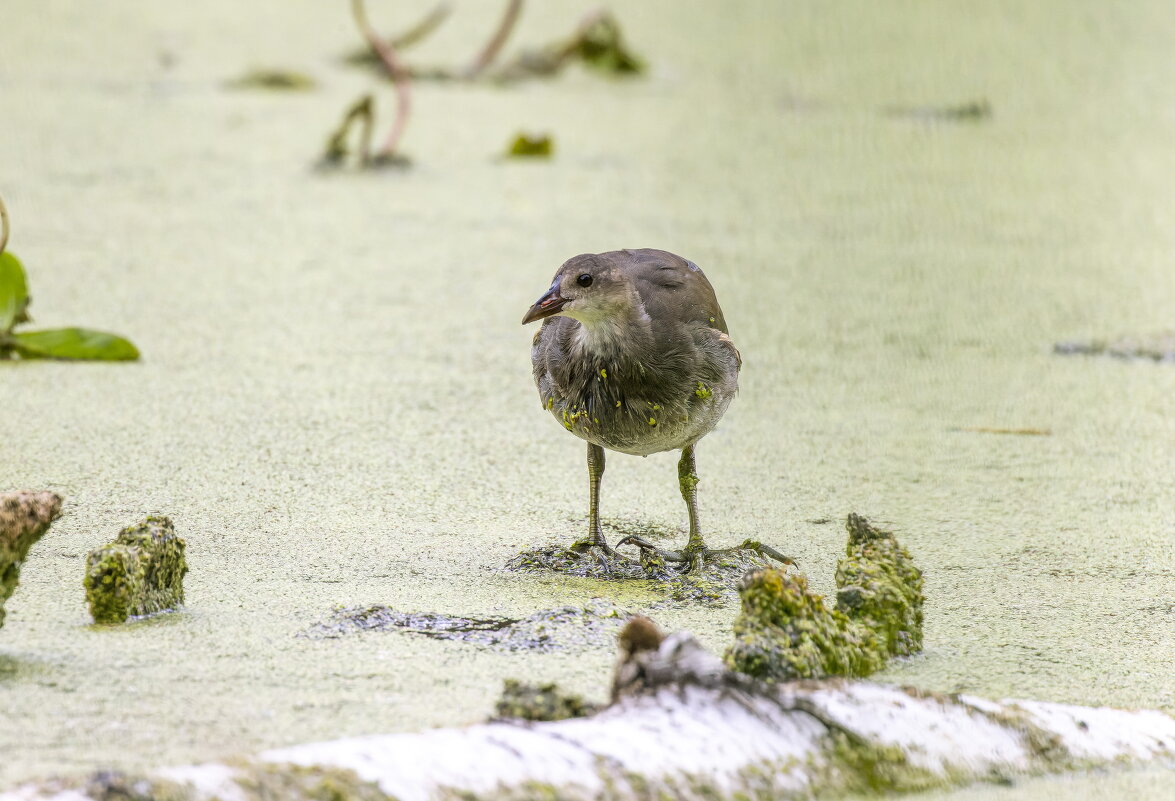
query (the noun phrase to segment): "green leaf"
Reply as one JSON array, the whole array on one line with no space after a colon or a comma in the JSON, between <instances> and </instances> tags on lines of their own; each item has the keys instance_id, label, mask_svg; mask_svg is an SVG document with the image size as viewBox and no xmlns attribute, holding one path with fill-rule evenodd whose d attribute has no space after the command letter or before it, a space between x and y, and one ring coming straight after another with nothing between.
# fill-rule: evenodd
<instances>
[{"instance_id":1,"label":"green leaf","mask_svg":"<svg viewBox=\"0 0 1175 801\"><path fill-rule=\"evenodd\" d=\"M11 344L22 358L30 359L39 358L81 360L127 361L138 359L140 354L136 347L126 339L113 334L85 329L72 327L60 329L18 333L11 336Z\"/></svg>"},{"instance_id":2,"label":"green leaf","mask_svg":"<svg viewBox=\"0 0 1175 801\"><path fill-rule=\"evenodd\" d=\"M2 252L0 256L0 333L10 332L15 323L27 320L25 309L28 303L27 283L24 269L20 261L11 252Z\"/></svg>"}]
</instances>

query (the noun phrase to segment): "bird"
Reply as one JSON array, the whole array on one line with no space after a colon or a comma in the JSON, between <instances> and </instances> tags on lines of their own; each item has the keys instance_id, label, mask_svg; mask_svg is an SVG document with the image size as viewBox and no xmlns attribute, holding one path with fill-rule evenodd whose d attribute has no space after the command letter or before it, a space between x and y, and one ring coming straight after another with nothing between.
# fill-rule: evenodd
<instances>
[{"instance_id":1,"label":"bird","mask_svg":"<svg viewBox=\"0 0 1175 801\"><path fill-rule=\"evenodd\" d=\"M688 510L689 540L682 551L663 550L636 536L625 537L618 545L632 544L688 572L713 555L749 548L791 563L771 548L749 540L739 547L718 551L707 548L699 524L695 449L698 441L714 429L737 393L742 357L731 339L713 287L697 264L668 251L644 248L573 256L558 269L548 290L524 313L523 325L543 320L533 339L531 354L533 375L543 407L571 433L586 441L589 482L588 536L573 543L570 550L581 553L596 549L606 561L623 557L604 540L599 514L600 483L605 469L605 450L640 456L680 449L678 468L679 488Z\"/></svg>"}]
</instances>

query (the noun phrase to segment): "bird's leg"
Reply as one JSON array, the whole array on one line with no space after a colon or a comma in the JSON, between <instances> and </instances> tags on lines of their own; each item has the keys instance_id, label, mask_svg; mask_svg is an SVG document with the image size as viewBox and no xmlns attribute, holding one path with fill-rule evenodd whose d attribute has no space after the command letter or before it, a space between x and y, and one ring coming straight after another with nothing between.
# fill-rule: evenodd
<instances>
[{"instance_id":1,"label":"bird's leg","mask_svg":"<svg viewBox=\"0 0 1175 801\"><path fill-rule=\"evenodd\" d=\"M633 544L645 551L651 551L667 562L684 563L680 569L684 572L700 571L704 559L748 550L757 552L760 556L774 558L784 564L795 566L795 561L767 545L748 539L738 546L714 550L706 547L699 527L697 499L697 485L699 481L696 471L694 444L683 449L678 469L680 491L687 505L689 521L689 538L686 546L681 552L663 550L636 536L629 536L620 541L618 545Z\"/></svg>"},{"instance_id":2,"label":"bird's leg","mask_svg":"<svg viewBox=\"0 0 1175 801\"><path fill-rule=\"evenodd\" d=\"M696 472L693 444L683 449L678 465L679 485L682 496L687 505L689 521L689 539L683 551L671 551L658 548L642 538L634 535L630 535L621 540L618 545L635 545L644 552L652 552L665 561L679 564L684 563L684 568L677 568L686 572L701 567L702 557L708 554L699 528L697 502L697 485L699 481Z\"/></svg>"},{"instance_id":3,"label":"bird's leg","mask_svg":"<svg viewBox=\"0 0 1175 801\"><path fill-rule=\"evenodd\" d=\"M689 523L689 537L684 554L691 568L700 567L701 557L706 549L699 527L697 502L697 486L699 479L696 472L695 455L695 444L684 447L678 465L679 487L687 506Z\"/></svg>"},{"instance_id":4,"label":"bird's leg","mask_svg":"<svg viewBox=\"0 0 1175 801\"><path fill-rule=\"evenodd\" d=\"M617 552L607 544L603 536L599 515L599 491L601 479L605 468L605 455L602 447L595 444L589 443L587 447L587 459L589 479L589 533L587 538L578 541L571 546L571 551L584 552L593 547L599 547L609 556L618 556Z\"/></svg>"}]
</instances>

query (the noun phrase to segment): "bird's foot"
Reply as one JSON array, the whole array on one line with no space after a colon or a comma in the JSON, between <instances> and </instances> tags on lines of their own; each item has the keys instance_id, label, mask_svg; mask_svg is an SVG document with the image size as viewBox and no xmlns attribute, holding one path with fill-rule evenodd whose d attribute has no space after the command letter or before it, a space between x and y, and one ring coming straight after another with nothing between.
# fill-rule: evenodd
<instances>
[{"instance_id":1,"label":"bird's foot","mask_svg":"<svg viewBox=\"0 0 1175 801\"><path fill-rule=\"evenodd\" d=\"M756 540L747 539L741 545L723 549L715 549L703 548L702 551L705 557L721 556L727 554L748 551L754 552L765 558L773 559L783 564L798 568L797 562L793 559L782 554L775 549Z\"/></svg>"},{"instance_id":2,"label":"bird's foot","mask_svg":"<svg viewBox=\"0 0 1175 801\"><path fill-rule=\"evenodd\" d=\"M634 535L629 535L618 542L617 546L635 545L640 549L639 562L641 567L648 576L664 575L671 571L681 572L681 568L676 565L685 561L685 556L680 552L663 549L659 548L641 537Z\"/></svg>"},{"instance_id":3,"label":"bird's foot","mask_svg":"<svg viewBox=\"0 0 1175 801\"><path fill-rule=\"evenodd\" d=\"M629 535L618 542L617 546L634 545L640 549L640 562L647 572L654 572L667 569L667 563L672 564L674 569L680 572L686 572L688 567L683 570L679 565L688 564L690 560L685 552L663 549L636 535Z\"/></svg>"},{"instance_id":4,"label":"bird's foot","mask_svg":"<svg viewBox=\"0 0 1175 801\"><path fill-rule=\"evenodd\" d=\"M651 562L670 563L681 573L700 573L706 560L730 554L747 551L753 551L766 558L772 558L786 565L797 566L795 561L772 548L757 541L748 539L738 546L721 549L709 549L702 544L698 547L688 547L681 551L673 551L659 548L641 537L630 535L617 542L617 546L636 545L641 551L641 565Z\"/></svg>"},{"instance_id":5,"label":"bird's foot","mask_svg":"<svg viewBox=\"0 0 1175 801\"><path fill-rule=\"evenodd\" d=\"M614 572L615 568L624 564L632 565L632 560L620 553L610 546L603 540L584 539L576 542L569 546L568 550L578 555L582 558L591 559L598 565L608 572Z\"/></svg>"}]
</instances>

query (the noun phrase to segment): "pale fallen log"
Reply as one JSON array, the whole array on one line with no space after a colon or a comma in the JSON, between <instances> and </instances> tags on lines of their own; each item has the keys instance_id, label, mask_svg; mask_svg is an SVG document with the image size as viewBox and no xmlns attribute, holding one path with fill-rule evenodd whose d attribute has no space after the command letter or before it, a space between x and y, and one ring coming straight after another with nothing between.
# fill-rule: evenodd
<instances>
[{"instance_id":1,"label":"pale fallen log","mask_svg":"<svg viewBox=\"0 0 1175 801\"><path fill-rule=\"evenodd\" d=\"M225 763L163 769L142 778L99 773L88 779L28 785L0 795L0 801L101 799L111 797L241 801L263 798L440 800L445 799L630 799L803 798L840 791L906 791L1175 756L1175 719L1157 711L1129 711L1026 701L994 702L966 696L948 696L858 681L830 680L767 685L731 671L684 632L647 647L621 636L627 650L616 670L613 705L590 717L546 723L499 721L456 729L351 738L266 751L254 757Z\"/></svg>"}]
</instances>

